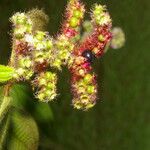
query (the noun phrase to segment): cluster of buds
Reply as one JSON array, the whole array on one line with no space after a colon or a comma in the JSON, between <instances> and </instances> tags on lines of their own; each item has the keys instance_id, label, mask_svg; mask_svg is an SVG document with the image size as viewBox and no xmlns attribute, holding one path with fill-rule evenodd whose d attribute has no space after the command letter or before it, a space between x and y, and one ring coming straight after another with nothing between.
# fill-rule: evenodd
<instances>
[{"instance_id":1,"label":"cluster of buds","mask_svg":"<svg viewBox=\"0 0 150 150\"><path fill-rule=\"evenodd\" d=\"M83 4L81 4L79 0L70 0L70 2L69 2L66 10L65 17L66 18L63 24L62 29L62 34L63 34L69 38L74 38L79 35L81 22L84 16L85 9Z\"/></svg>"},{"instance_id":2,"label":"cluster of buds","mask_svg":"<svg viewBox=\"0 0 150 150\"><path fill-rule=\"evenodd\" d=\"M63 34L59 36L58 36L57 40L55 42L55 54L52 60L51 67L53 67L59 70L61 70L61 66L64 65L66 65L67 64L70 57L71 52L72 52L74 47L73 43L70 43L68 39L68 37L67 37Z\"/></svg>"},{"instance_id":3,"label":"cluster of buds","mask_svg":"<svg viewBox=\"0 0 150 150\"><path fill-rule=\"evenodd\" d=\"M46 70L50 65L52 61L54 55L53 52L53 42L51 37L50 37L48 32L41 31L37 30L33 30L34 22L32 22L32 18L31 18L25 13L16 13L11 19L12 24L13 22L13 49L11 61L11 65L15 68L15 72L13 76L17 81L24 80L31 80L32 75L36 75L36 78L32 81L31 82L33 86L33 89L36 89L36 97L40 99L42 101L49 101L53 99L56 95L56 82L57 80L55 75L50 72L46 72Z\"/></svg>"},{"instance_id":4,"label":"cluster of buds","mask_svg":"<svg viewBox=\"0 0 150 150\"><path fill-rule=\"evenodd\" d=\"M54 73L48 72L49 71L45 72L42 72L39 74L38 75L33 81L32 83L35 90L37 90L35 94L35 97L39 99L39 100L43 102L47 102L52 100L56 97L57 93L56 95L57 91L56 87L57 81L57 75Z\"/></svg>"},{"instance_id":5,"label":"cluster of buds","mask_svg":"<svg viewBox=\"0 0 150 150\"><path fill-rule=\"evenodd\" d=\"M31 40L33 44L34 49L33 49L32 53L32 57L34 61L34 68L35 72L40 72L45 70L49 65L53 55L53 44L52 39L48 34L48 33L40 31L37 31L33 37L33 41Z\"/></svg>"},{"instance_id":6,"label":"cluster of buds","mask_svg":"<svg viewBox=\"0 0 150 150\"><path fill-rule=\"evenodd\" d=\"M88 58L88 62L86 56L89 56L86 54L90 54L89 51L85 51L83 56L77 56L75 57L72 65L70 68L70 70L72 74L72 78L71 82L72 88L72 92L74 96L73 99L73 104L74 108L81 109L88 109L96 104L97 92L96 76L92 73L91 74L91 70L92 68Z\"/></svg>"},{"instance_id":7,"label":"cluster of buds","mask_svg":"<svg viewBox=\"0 0 150 150\"><path fill-rule=\"evenodd\" d=\"M28 80L30 79L34 72L32 68L33 68L33 63L32 59L31 52L33 48L32 44L29 44L27 40L26 41L28 35L32 36L32 23L29 17L23 13L16 13L16 14L12 16L11 21L13 24L13 44L12 51L11 64L16 70L16 72L14 74L14 78L18 80Z\"/></svg>"},{"instance_id":8,"label":"cluster of buds","mask_svg":"<svg viewBox=\"0 0 150 150\"><path fill-rule=\"evenodd\" d=\"M48 32L43 31L42 26L39 21L39 27L34 23L37 23L36 18L34 15L38 16L38 12L40 14L40 18L43 17L46 23L47 17L41 10L33 10L27 13L17 13L11 17L11 21L13 24L13 47L11 59L10 64L14 69L13 78L17 81L26 80L30 81L34 91L35 91L35 97L44 102L52 101L57 95L57 91L56 87L57 81L57 73L52 73L50 69L55 70L61 70L63 65L66 65L70 71L72 76L71 79L71 85L72 89L73 97L72 103L74 108L86 110L92 107L96 104L97 94L97 88L96 75L92 71L92 63L94 59L100 57L104 53L105 49L109 44L112 38L112 34L111 30L112 24L109 14L106 9L106 6L95 4L92 10L91 15L91 21L89 27L91 31L83 38L80 33L80 28L85 11L84 6L79 0L70 0L66 9L65 18L60 34L59 33L55 39L51 37Z\"/></svg>"}]
</instances>

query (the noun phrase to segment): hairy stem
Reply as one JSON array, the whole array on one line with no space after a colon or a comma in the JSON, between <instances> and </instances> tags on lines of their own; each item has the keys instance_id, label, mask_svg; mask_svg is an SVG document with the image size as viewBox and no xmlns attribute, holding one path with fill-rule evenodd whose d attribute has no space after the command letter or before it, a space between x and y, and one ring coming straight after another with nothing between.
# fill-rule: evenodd
<instances>
[{"instance_id":1,"label":"hairy stem","mask_svg":"<svg viewBox=\"0 0 150 150\"><path fill-rule=\"evenodd\" d=\"M3 98L2 102L0 106L0 125L2 121L5 116L9 110L11 101L11 98L9 94L10 94L10 90L12 86L13 82L14 81L11 81L7 83L4 87L4 91ZM14 45L14 39L13 41L12 50L10 59L8 65L8 66L12 66L15 67L15 63L14 58L15 60Z\"/></svg>"},{"instance_id":2,"label":"hairy stem","mask_svg":"<svg viewBox=\"0 0 150 150\"><path fill-rule=\"evenodd\" d=\"M10 89L11 87L11 83L9 83L5 85L4 90L4 95L0 108L0 125L2 121L5 116L9 110L11 101L11 98L9 96Z\"/></svg>"},{"instance_id":3,"label":"hairy stem","mask_svg":"<svg viewBox=\"0 0 150 150\"><path fill-rule=\"evenodd\" d=\"M9 126L9 124L10 120L9 115L8 115L5 121L5 123L4 123L2 128L0 132L0 150L2 150L4 145L7 134Z\"/></svg>"}]
</instances>

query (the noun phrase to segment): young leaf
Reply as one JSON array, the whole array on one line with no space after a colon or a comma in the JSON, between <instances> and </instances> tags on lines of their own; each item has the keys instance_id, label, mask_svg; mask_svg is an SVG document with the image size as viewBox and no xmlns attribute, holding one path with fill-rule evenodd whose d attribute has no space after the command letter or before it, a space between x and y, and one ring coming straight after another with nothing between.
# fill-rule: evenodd
<instances>
[{"instance_id":1,"label":"young leaf","mask_svg":"<svg viewBox=\"0 0 150 150\"><path fill-rule=\"evenodd\" d=\"M14 70L14 68L8 66L0 65L0 82L2 83L7 81L13 78Z\"/></svg>"},{"instance_id":2,"label":"young leaf","mask_svg":"<svg viewBox=\"0 0 150 150\"><path fill-rule=\"evenodd\" d=\"M3 100L0 106L0 123L1 123L3 119L9 110L11 102L11 97L7 96L6 95L3 99Z\"/></svg>"}]
</instances>

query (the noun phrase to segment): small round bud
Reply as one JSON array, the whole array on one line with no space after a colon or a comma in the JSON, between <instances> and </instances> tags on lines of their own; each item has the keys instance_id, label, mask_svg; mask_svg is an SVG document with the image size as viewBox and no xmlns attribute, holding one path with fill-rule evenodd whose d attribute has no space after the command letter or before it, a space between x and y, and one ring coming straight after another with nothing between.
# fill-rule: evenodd
<instances>
[{"instance_id":1,"label":"small round bud","mask_svg":"<svg viewBox=\"0 0 150 150\"><path fill-rule=\"evenodd\" d=\"M78 72L79 75L83 77L85 74L85 70L84 69L80 69Z\"/></svg>"},{"instance_id":2,"label":"small round bud","mask_svg":"<svg viewBox=\"0 0 150 150\"><path fill-rule=\"evenodd\" d=\"M48 83L47 86L48 89L53 89L54 86L52 85L54 84Z\"/></svg>"},{"instance_id":3,"label":"small round bud","mask_svg":"<svg viewBox=\"0 0 150 150\"><path fill-rule=\"evenodd\" d=\"M19 62L20 66L24 68L25 67L26 68L30 68L32 66L32 62L30 57L19 57L18 64Z\"/></svg>"},{"instance_id":4,"label":"small round bud","mask_svg":"<svg viewBox=\"0 0 150 150\"><path fill-rule=\"evenodd\" d=\"M49 41L46 41L46 47L47 49L51 49L53 45L51 40L47 40Z\"/></svg>"},{"instance_id":5,"label":"small round bud","mask_svg":"<svg viewBox=\"0 0 150 150\"><path fill-rule=\"evenodd\" d=\"M31 70L26 70L25 74L23 78L26 80L32 79L30 78L33 76L34 72Z\"/></svg>"},{"instance_id":6,"label":"small round bud","mask_svg":"<svg viewBox=\"0 0 150 150\"><path fill-rule=\"evenodd\" d=\"M27 18L25 14L23 13L18 13L14 14L11 18L11 21L16 25L25 25L27 21Z\"/></svg>"},{"instance_id":7,"label":"small round bud","mask_svg":"<svg viewBox=\"0 0 150 150\"><path fill-rule=\"evenodd\" d=\"M70 26L73 28L77 27L79 22L79 21L76 17L72 17L70 20Z\"/></svg>"},{"instance_id":8,"label":"small round bud","mask_svg":"<svg viewBox=\"0 0 150 150\"><path fill-rule=\"evenodd\" d=\"M95 87L93 86L88 86L87 88L87 92L90 94L94 93Z\"/></svg>"},{"instance_id":9,"label":"small round bud","mask_svg":"<svg viewBox=\"0 0 150 150\"><path fill-rule=\"evenodd\" d=\"M77 18L81 18L82 16L82 12L79 10L74 10L73 12L73 16Z\"/></svg>"},{"instance_id":10,"label":"small round bud","mask_svg":"<svg viewBox=\"0 0 150 150\"><path fill-rule=\"evenodd\" d=\"M42 41L43 40L45 36L45 32L37 31L36 35L35 36L36 39L40 41Z\"/></svg>"},{"instance_id":11,"label":"small round bud","mask_svg":"<svg viewBox=\"0 0 150 150\"><path fill-rule=\"evenodd\" d=\"M105 38L103 35L99 35L98 38L99 41L102 42L106 39Z\"/></svg>"},{"instance_id":12,"label":"small round bud","mask_svg":"<svg viewBox=\"0 0 150 150\"><path fill-rule=\"evenodd\" d=\"M105 6L99 5L95 5L94 12L93 10L94 15L99 15L107 8Z\"/></svg>"},{"instance_id":13,"label":"small round bud","mask_svg":"<svg viewBox=\"0 0 150 150\"><path fill-rule=\"evenodd\" d=\"M24 30L14 29L14 35L16 39L20 39L24 37Z\"/></svg>"},{"instance_id":14,"label":"small round bud","mask_svg":"<svg viewBox=\"0 0 150 150\"><path fill-rule=\"evenodd\" d=\"M27 19L24 13L20 13L22 14L18 15L16 22L18 24L26 24L27 20Z\"/></svg>"},{"instance_id":15,"label":"small round bud","mask_svg":"<svg viewBox=\"0 0 150 150\"><path fill-rule=\"evenodd\" d=\"M61 68L62 63L60 59L57 59L53 62L52 66L58 69L59 71Z\"/></svg>"},{"instance_id":16,"label":"small round bud","mask_svg":"<svg viewBox=\"0 0 150 150\"><path fill-rule=\"evenodd\" d=\"M43 93L39 93L37 96L37 98L41 100L42 102L44 100L45 94Z\"/></svg>"},{"instance_id":17,"label":"small round bud","mask_svg":"<svg viewBox=\"0 0 150 150\"><path fill-rule=\"evenodd\" d=\"M17 74L20 76L22 76L25 72L26 71L22 68L20 68L16 70Z\"/></svg>"},{"instance_id":18,"label":"small round bud","mask_svg":"<svg viewBox=\"0 0 150 150\"><path fill-rule=\"evenodd\" d=\"M91 83L91 82L93 78L94 77L90 74L86 74L84 78L84 82L87 83Z\"/></svg>"},{"instance_id":19,"label":"small round bud","mask_svg":"<svg viewBox=\"0 0 150 150\"><path fill-rule=\"evenodd\" d=\"M47 84L46 79L42 78L43 79L39 80L39 84L40 86L45 85Z\"/></svg>"}]
</instances>

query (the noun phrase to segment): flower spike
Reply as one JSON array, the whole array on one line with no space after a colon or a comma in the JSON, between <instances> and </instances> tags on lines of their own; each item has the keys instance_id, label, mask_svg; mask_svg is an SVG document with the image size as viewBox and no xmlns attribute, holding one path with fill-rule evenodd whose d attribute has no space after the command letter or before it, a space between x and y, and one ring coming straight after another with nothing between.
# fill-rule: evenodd
<instances>
[{"instance_id":1,"label":"flower spike","mask_svg":"<svg viewBox=\"0 0 150 150\"><path fill-rule=\"evenodd\" d=\"M41 73L37 75L37 77L33 80L32 85L33 83L33 88L36 90L35 97L39 99L39 100L43 102L47 102L51 101L56 97L57 93L56 85L57 81L57 75L55 73L47 72L41 72Z\"/></svg>"},{"instance_id":2,"label":"flower spike","mask_svg":"<svg viewBox=\"0 0 150 150\"><path fill-rule=\"evenodd\" d=\"M106 46L110 40L112 36L111 35L111 30L110 32L111 26L111 20L105 6L99 5L96 4L93 9L91 17L92 17L92 21L93 29L92 33L83 41L74 47L74 50L73 55L74 59L72 65L70 66L70 70L72 74L72 78L71 85L72 83L73 102L74 107L78 109L82 109L86 110L92 107L96 104L97 94L97 90L96 75L91 71L92 69L91 64L93 60L91 60L95 57L98 57L102 55Z\"/></svg>"},{"instance_id":3,"label":"flower spike","mask_svg":"<svg viewBox=\"0 0 150 150\"><path fill-rule=\"evenodd\" d=\"M62 26L62 34L63 34L69 38L73 38L77 35L79 34L79 28L81 24L82 20L84 16L85 9L83 4L78 0L70 0L66 9L65 19L66 17L66 19Z\"/></svg>"},{"instance_id":4,"label":"flower spike","mask_svg":"<svg viewBox=\"0 0 150 150\"><path fill-rule=\"evenodd\" d=\"M53 67L59 70L61 70L61 68L63 65L67 65L70 60L71 56L71 54L73 51L75 45L77 41L78 37L80 34L80 27L82 20L84 16L85 8L84 10L84 5L78 0L70 0L68 4L66 10L65 16L65 20L63 24L62 25L61 33L59 34L58 35L54 43L55 47L55 54L53 58L53 62L51 63L51 67Z\"/></svg>"}]
</instances>

